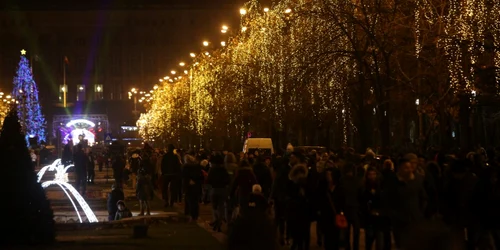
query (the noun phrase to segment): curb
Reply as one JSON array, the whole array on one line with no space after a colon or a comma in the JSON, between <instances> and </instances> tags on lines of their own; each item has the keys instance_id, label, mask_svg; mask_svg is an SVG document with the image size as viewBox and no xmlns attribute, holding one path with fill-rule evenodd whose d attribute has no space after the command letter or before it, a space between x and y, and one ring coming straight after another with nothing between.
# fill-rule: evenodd
<instances>
[{"instance_id":1,"label":"curb","mask_svg":"<svg viewBox=\"0 0 500 250\"><path fill-rule=\"evenodd\" d=\"M163 216L148 216L134 217L125 219L118 221L91 223L66 223L56 224L56 230L59 231L90 230L113 229L128 228L140 225L168 224L187 223L189 219L185 216Z\"/></svg>"}]
</instances>

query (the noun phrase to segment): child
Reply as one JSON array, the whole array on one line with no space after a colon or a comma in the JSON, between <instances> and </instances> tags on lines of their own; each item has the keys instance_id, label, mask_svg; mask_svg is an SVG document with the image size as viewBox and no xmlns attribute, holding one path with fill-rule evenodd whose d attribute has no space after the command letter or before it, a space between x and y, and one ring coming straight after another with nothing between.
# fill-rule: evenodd
<instances>
[{"instance_id":1,"label":"child","mask_svg":"<svg viewBox=\"0 0 500 250\"><path fill-rule=\"evenodd\" d=\"M117 211L115 216L115 220L119 220L132 217L132 213L131 212L125 205L124 201L121 200L117 202L118 211Z\"/></svg>"},{"instance_id":2,"label":"child","mask_svg":"<svg viewBox=\"0 0 500 250\"><path fill-rule=\"evenodd\" d=\"M260 214L267 214L269 206L267 200L262 193L262 187L258 184L256 184L252 186L252 192L249 197L249 201L248 206L250 210L251 211L256 212Z\"/></svg>"},{"instance_id":3,"label":"child","mask_svg":"<svg viewBox=\"0 0 500 250\"><path fill-rule=\"evenodd\" d=\"M138 172L137 179L136 191L136 195L139 200L140 204L140 208L141 212L140 212L139 216L144 216L144 210L146 209L147 213L146 215L150 216L150 209L149 202L153 197L154 192L151 180L151 177L149 176L144 168L140 168Z\"/></svg>"},{"instance_id":4,"label":"child","mask_svg":"<svg viewBox=\"0 0 500 250\"><path fill-rule=\"evenodd\" d=\"M118 202L124 200L124 194L122 190L115 184L112 185L112 190L108 195L107 205L109 218L108 216L108 221L113 221L115 217L118 210L117 205Z\"/></svg>"}]
</instances>

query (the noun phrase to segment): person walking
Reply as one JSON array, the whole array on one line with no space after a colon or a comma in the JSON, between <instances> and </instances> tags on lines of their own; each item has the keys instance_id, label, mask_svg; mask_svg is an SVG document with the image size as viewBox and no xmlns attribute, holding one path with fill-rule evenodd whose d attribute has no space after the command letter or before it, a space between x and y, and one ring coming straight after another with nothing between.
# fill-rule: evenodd
<instances>
[{"instance_id":1,"label":"person walking","mask_svg":"<svg viewBox=\"0 0 500 250\"><path fill-rule=\"evenodd\" d=\"M83 146L82 144L78 144L76 148L75 152L73 156L73 160L74 164L76 177L75 188L82 196L85 195L86 191L87 173L87 157L84 151L83 150Z\"/></svg>"},{"instance_id":2,"label":"person walking","mask_svg":"<svg viewBox=\"0 0 500 250\"><path fill-rule=\"evenodd\" d=\"M115 180L115 185L116 183L117 187L122 188L123 186L123 174L126 164L124 157L121 155L117 155L113 157L112 170L113 168L113 176Z\"/></svg>"},{"instance_id":3,"label":"person walking","mask_svg":"<svg viewBox=\"0 0 500 250\"><path fill-rule=\"evenodd\" d=\"M211 164L212 166L208 174L208 184L212 186L211 193L211 199L213 214L214 221L209 224L213 227L214 231L221 231L221 227L225 212L225 205L228 195L227 189L230 182L230 177L224 165L224 158L220 155L216 155L211 158Z\"/></svg>"},{"instance_id":4,"label":"person walking","mask_svg":"<svg viewBox=\"0 0 500 250\"><path fill-rule=\"evenodd\" d=\"M165 207L173 207L174 203L178 200L179 189L177 191L178 183L180 181L181 173L181 165L178 156L174 152L175 147L171 144L170 144L166 153L163 157L161 165L161 169L163 182L162 193L162 197L165 202Z\"/></svg>"},{"instance_id":5,"label":"person walking","mask_svg":"<svg viewBox=\"0 0 500 250\"><path fill-rule=\"evenodd\" d=\"M150 214L150 207L149 200L153 199L154 192L152 184L151 177L145 168L140 168L137 173L136 195L139 201L140 207L140 212L139 216L143 216L145 211L146 211L146 215L149 216Z\"/></svg>"},{"instance_id":6,"label":"person walking","mask_svg":"<svg viewBox=\"0 0 500 250\"><path fill-rule=\"evenodd\" d=\"M139 153L141 152L139 150L135 150L137 151L134 151L129 159L130 173L132 184L132 188L135 189L136 189L137 179L138 170L142 167L142 159Z\"/></svg>"},{"instance_id":7,"label":"person walking","mask_svg":"<svg viewBox=\"0 0 500 250\"><path fill-rule=\"evenodd\" d=\"M190 216L190 221L197 221L199 216L199 199L200 199L203 180L204 179L201 166L192 155L186 154L184 158L185 158L185 164L182 170L182 177L184 186L185 194L185 214Z\"/></svg>"}]
</instances>

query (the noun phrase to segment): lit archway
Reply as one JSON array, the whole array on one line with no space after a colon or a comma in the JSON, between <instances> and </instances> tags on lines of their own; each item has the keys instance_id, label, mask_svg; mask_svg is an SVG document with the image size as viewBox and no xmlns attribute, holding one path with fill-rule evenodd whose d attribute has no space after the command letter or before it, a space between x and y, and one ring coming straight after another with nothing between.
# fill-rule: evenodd
<instances>
[{"instance_id":1,"label":"lit archway","mask_svg":"<svg viewBox=\"0 0 500 250\"><path fill-rule=\"evenodd\" d=\"M66 141L72 140L74 145L79 144L81 139L85 139L90 144L88 145L93 145L95 142L95 135L93 132L94 126L95 128L95 123L86 119L74 119L67 123L66 127L72 130L69 133L65 135L64 140L64 141L68 142Z\"/></svg>"}]
</instances>

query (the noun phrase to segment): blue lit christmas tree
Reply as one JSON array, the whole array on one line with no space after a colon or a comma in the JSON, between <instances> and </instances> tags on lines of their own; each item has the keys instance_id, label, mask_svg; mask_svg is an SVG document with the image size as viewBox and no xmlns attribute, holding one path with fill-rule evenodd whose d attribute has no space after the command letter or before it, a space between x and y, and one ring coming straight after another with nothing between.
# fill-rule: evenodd
<instances>
[{"instance_id":1,"label":"blue lit christmas tree","mask_svg":"<svg viewBox=\"0 0 500 250\"><path fill-rule=\"evenodd\" d=\"M29 142L29 138L36 138L38 143L45 140L45 119L42 114L38 96L38 90L32 74L32 70L26 57L26 51L22 49L20 61L18 65L17 73L14 79L14 86L12 96L16 102L18 115L22 128L26 135L27 142Z\"/></svg>"}]
</instances>

